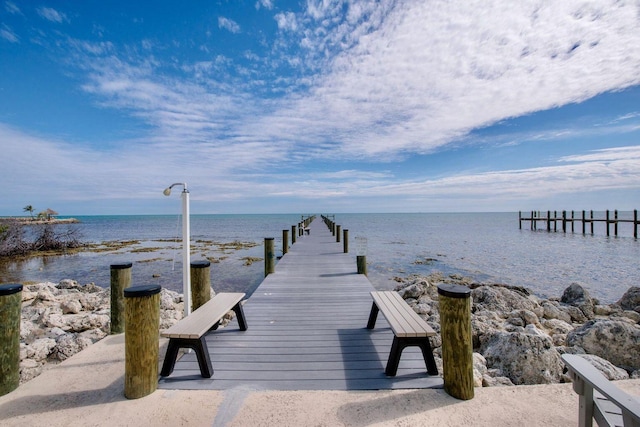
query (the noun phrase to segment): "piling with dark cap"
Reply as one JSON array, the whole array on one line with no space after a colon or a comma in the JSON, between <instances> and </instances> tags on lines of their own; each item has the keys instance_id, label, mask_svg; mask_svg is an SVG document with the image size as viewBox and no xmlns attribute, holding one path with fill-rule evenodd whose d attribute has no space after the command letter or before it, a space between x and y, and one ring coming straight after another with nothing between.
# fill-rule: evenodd
<instances>
[{"instance_id":1,"label":"piling with dark cap","mask_svg":"<svg viewBox=\"0 0 640 427\"><path fill-rule=\"evenodd\" d=\"M157 390L158 380L159 328L160 291L160 285L147 285L126 288L124 292L125 302L125 364L124 393L126 398L134 399L146 396Z\"/></svg>"},{"instance_id":2,"label":"piling with dark cap","mask_svg":"<svg viewBox=\"0 0 640 427\"><path fill-rule=\"evenodd\" d=\"M464 400L472 399L474 395L471 316L471 290L464 286L453 284L438 284L440 320L441 329L444 388L449 395Z\"/></svg>"},{"instance_id":3,"label":"piling with dark cap","mask_svg":"<svg viewBox=\"0 0 640 427\"><path fill-rule=\"evenodd\" d=\"M264 241L265 270L264 273L265 277L275 272L275 261L274 242L274 238L265 238Z\"/></svg>"},{"instance_id":4,"label":"piling with dark cap","mask_svg":"<svg viewBox=\"0 0 640 427\"><path fill-rule=\"evenodd\" d=\"M14 390L19 386L20 376L20 334L21 312L22 294L23 284L6 284L0 286L0 396L7 394Z\"/></svg>"},{"instance_id":5,"label":"piling with dark cap","mask_svg":"<svg viewBox=\"0 0 640 427\"><path fill-rule=\"evenodd\" d=\"M198 261L194 261L190 263L190 267L192 302L192 311L194 311L211 299L210 261L206 260L200 260Z\"/></svg>"}]
</instances>

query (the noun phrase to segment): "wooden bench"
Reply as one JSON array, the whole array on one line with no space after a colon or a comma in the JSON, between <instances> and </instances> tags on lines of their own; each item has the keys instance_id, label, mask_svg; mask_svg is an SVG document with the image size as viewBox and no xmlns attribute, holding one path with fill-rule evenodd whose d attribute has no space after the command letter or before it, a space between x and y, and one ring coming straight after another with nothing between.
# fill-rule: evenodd
<instances>
[{"instance_id":1,"label":"wooden bench","mask_svg":"<svg viewBox=\"0 0 640 427\"><path fill-rule=\"evenodd\" d=\"M195 351L202 377L210 378L213 373L210 357L205 339L205 335L209 330L217 328L222 317L232 310L236 313L240 330L248 330L241 302L246 293L219 293L188 316L161 333L162 336L170 339L160 376L168 376L173 372L179 349L184 348L190 348Z\"/></svg>"},{"instance_id":2,"label":"wooden bench","mask_svg":"<svg viewBox=\"0 0 640 427\"><path fill-rule=\"evenodd\" d=\"M374 291L370 293L374 299L367 326L368 329L374 329L377 318L378 312L381 311L389 324L394 334L393 342L385 371L385 375L392 376L396 375L402 352L406 347L416 346L421 349L428 373L436 376L438 372L429 339L429 337L436 335L435 331L407 304L396 291Z\"/></svg>"},{"instance_id":3,"label":"wooden bench","mask_svg":"<svg viewBox=\"0 0 640 427\"><path fill-rule=\"evenodd\" d=\"M577 355L563 354L562 359L568 369L570 377L573 383L573 389L579 396L579 419L578 426L583 427L591 426L594 418L599 426L629 426L640 427L640 401L620 389L602 375L600 371L583 358Z\"/></svg>"}]
</instances>

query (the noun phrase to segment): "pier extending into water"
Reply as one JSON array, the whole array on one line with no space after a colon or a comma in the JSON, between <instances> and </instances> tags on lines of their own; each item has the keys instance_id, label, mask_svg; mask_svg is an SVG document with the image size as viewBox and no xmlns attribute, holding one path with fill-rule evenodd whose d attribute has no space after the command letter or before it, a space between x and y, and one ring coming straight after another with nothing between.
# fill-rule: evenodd
<instances>
[{"instance_id":1,"label":"pier extending into water","mask_svg":"<svg viewBox=\"0 0 640 427\"><path fill-rule=\"evenodd\" d=\"M574 225L576 222L581 223L582 234L587 234L587 225L589 225L590 233L594 235L594 223L604 223L606 226L606 235L610 237L610 227L613 226L613 235L618 237L618 225L622 223L631 223L633 226L633 234L634 238L638 238L638 226L640 223L637 210L633 210L633 219L620 219L618 210L614 210L612 216L610 211L606 209L604 218L594 218L594 210L589 211L589 217L583 209L580 217L576 216L574 211L570 211L570 217L564 209L558 217L558 211L553 211L553 217L551 211L547 211L545 217L541 211L531 211L530 217L524 217L521 210L519 213L519 228L522 229L522 223L529 221L531 230L538 230L538 222L544 223L548 232L558 232L558 223L560 223L562 232L566 233L569 225L572 233L576 231Z\"/></svg>"},{"instance_id":2,"label":"pier extending into water","mask_svg":"<svg viewBox=\"0 0 640 427\"><path fill-rule=\"evenodd\" d=\"M176 363L172 376L160 378L159 388L176 389L229 389L243 387L247 389L272 390L359 390L413 388L439 388L444 385L441 377L428 375L422 353L418 348L410 347L404 350L396 376L385 376L385 369L393 340L393 333L385 319L381 315L374 329L366 329L372 304L371 292L374 288L365 275L357 273L355 256L345 253L345 247L319 219L303 225L307 231L296 240L244 305L244 311L248 327L247 331L240 331L236 319L220 330L209 333L206 338L213 370L212 378L202 378L194 352L186 354Z\"/></svg>"}]
</instances>

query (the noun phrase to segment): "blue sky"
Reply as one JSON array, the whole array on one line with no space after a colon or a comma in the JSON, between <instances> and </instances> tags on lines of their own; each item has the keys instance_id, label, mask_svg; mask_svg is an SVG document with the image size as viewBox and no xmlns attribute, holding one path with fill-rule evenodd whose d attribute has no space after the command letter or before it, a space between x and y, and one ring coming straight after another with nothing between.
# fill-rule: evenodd
<instances>
[{"instance_id":1,"label":"blue sky","mask_svg":"<svg viewBox=\"0 0 640 427\"><path fill-rule=\"evenodd\" d=\"M63 215L177 213L179 196L163 197L162 190L174 181L188 183L192 213L421 212L632 209L640 207L640 11L639 2L595 1L317 1L252 0L246 1L135 2L115 1L0 1L0 215L21 215L23 206L54 209Z\"/></svg>"}]
</instances>

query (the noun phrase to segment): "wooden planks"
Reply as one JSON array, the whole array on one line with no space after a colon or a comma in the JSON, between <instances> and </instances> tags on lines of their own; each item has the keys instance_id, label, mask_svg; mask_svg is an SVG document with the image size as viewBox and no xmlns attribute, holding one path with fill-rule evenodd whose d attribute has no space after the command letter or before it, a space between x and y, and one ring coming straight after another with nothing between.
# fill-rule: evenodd
<instances>
[{"instance_id":1,"label":"wooden planks","mask_svg":"<svg viewBox=\"0 0 640 427\"><path fill-rule=\"evenodd\" d=\"M374 290L366 276L356 274L355 257L343 253L343 244L337 242L322 222L318 220L309 224L310 234L300 237L278 263L274 273L267 276L243 306L249 329L240 333L234 324L205 336L214 372L210 379L201 379L195 354L186 354L176 364L173 375L160 380L159 388L198 389L227 389L241 386L256 389L281 390L353 390L442 387L442 378L427 375L421 352L417 349L406 349L396 377L387 377L384 372L393 337L389 324L382 318L374 331L366 328L372 301L370 292Z\"/></svg>"},{"instance_id":2,"label":"wooden planks","mask_svg":"<svg viewBox=\"0 0 640 427\"><path fill-rule=\"evenodd\" d=\"M436 335L435 331L427 324L412 310L407 310L406 304L397 292L389 291L372 291L371 294L376 304L385 317L397 337L401 338L408 337L427 337Z\"/></svg>"}]
</instances>

